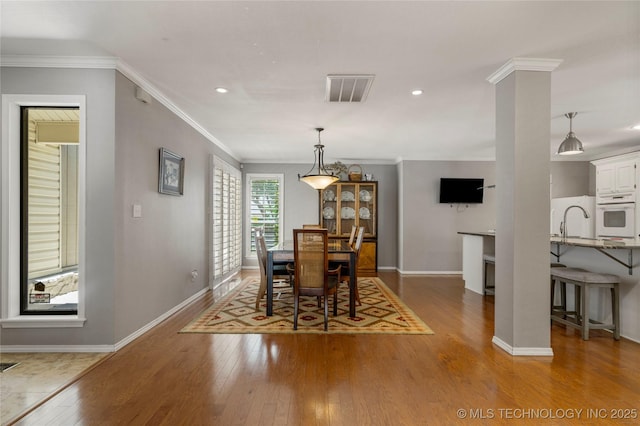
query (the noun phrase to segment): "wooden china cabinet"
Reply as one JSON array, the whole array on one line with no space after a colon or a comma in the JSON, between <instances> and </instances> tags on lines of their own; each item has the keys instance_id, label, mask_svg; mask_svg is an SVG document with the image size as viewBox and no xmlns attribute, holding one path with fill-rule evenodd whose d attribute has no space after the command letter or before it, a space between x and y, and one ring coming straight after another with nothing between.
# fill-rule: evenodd
<instances>
[{"instance_id":1,"label":"wooden china cabinet","mask_svg":"<svg viewBox=\"0 0 640 426\"><path fill-rule=\"evenodd\" d=\"M362 276L377 276L377 182L367 181L356 182L352 181L335 182L320 192L320 222L321 226L328 229L329 238L348 240L353 225L358 227L363 226L365 230L363 243L361 247L358 264L358 274Z\"/></svg>"}]
</instances>

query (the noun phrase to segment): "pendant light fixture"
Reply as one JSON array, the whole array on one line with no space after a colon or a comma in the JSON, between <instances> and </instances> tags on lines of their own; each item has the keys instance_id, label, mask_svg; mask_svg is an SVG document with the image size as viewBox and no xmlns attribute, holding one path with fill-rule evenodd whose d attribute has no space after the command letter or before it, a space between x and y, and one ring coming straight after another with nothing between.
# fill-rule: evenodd
<instances>
[{"instance_id":1,"label":"pendant light fixture","mask_svg":"<svg viewBox=\"0 0 640 426\"><path fill-rule=\"evenodd\" d=\"M339 180L339 177L334 175L326 170L323 160L324 150L324 145L322 145L320 138L320 133L325 129L321 128L314 129L318 132L318 142L314 147L314 163L310 171L303 176L298 175L299 180L303 181L315 189L320 190L325 188L335 182Z\"/></svg>"},{"instance_id":2,"label":"pendant light fixture","mask_svg":"<svg viewBox=\"0 0 640 426\"><path fill-rule=\"evenodd\" d=\"M570 155L579 154L583 153L583 149L582 142L577 138L572 130L572 120L577 114L577 112L571 112L564 115L569 118L570 122L570 131L567 135L564 140L561 144L558 149L557 154L562 155Z\"/></svg>"}]
</instances>

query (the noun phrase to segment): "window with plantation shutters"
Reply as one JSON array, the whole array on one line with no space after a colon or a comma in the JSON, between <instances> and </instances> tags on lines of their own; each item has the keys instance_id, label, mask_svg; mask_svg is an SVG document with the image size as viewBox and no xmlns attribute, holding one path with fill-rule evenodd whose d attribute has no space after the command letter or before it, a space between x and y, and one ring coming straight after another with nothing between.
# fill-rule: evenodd
<instances>
[{"instance_id":1,"label":"window with plantation shutters","mask_svg":"<svg viewBox=\"0 0 640 426\"><path fill-rule=\"evenodd\" d=\"M263 228L267 247L272 247L278 244L282 241L283 220L283 180L284 178L282 174L247 174L247 209L249 216L250 229L248 229L247 241L250 242L247 247L246 253L247 257L255 256L255 234L254 230L257 228Z\"/></svg>"},{"instance_id":2,"label":"window with plantation shutters","mask_svg":"<svg viewBox=\"0 0 640 426\"><path fill-rule=\"evenodd\" d=\"M212 185L211 228L210 281L213 287L222 282L227 278L240 270L242 262L242 201L241 197L242 187L241 172L234 167L218 157L212 156Z\"/></svg>"}]
</instances>

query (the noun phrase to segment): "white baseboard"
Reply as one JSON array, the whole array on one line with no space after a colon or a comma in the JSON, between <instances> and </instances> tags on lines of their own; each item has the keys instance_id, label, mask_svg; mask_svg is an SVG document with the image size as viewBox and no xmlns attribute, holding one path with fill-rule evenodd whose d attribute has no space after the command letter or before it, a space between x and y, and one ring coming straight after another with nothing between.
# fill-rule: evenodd
<instances>
[{"instance_id":1,"label":"white baseboard","mask_svg":"<svg viewBox=\"0 0 640 426\"><path fill-rule=\"evenodd\" d=\"M407 271L398 269L398 272L402 275L462 275L462 271Z\"/></svg>"},{"instance_id":2,"label":"white baseboard","mask_svg":"<svg viewBox=\"0 0 640 426\"><path fill-rule=\"evenodd\" d=\"M496 336L494 336L492 340L493 343L511 355L516 356L554 356L552 348L535 347L519 348L521 347L516 348L508 344L501 339Z\"/></svg>"},{"instance_id":3,"label":"white baseboard","mask_svg":"<svg viewBox=\"0 0 640 426\"><path fill-rule=\"evenodd\" d=\"M133 333L123 339L115 344L115 351L119 350L139 337L175 313L179 311L206 293L206 292L210 290L208 287L202 289L178 305L158 317Z\"/></svg>"},{"instance_id":4,"label":"white baseboard","mask_svg":"<svg viewBox=\"0 0 640 426\"><path fill-rule=\"evenodd\" d=\"M147 324L114 345L4 345L0 346L0 352L9 353L15 353L19 352L28 353L53 352L65 352L69 353L74 352L116 352L142 335L175 313L187 306L210 290L209 288L204 288L198 292Z\"/></svg>"},{"instance_id":5,"label":"white baseboard","mask_svg":"<svg viewBox=\"0 0 640 426\"><path fill-rule=\"evenodd\" d=\"M114 352L116 348L112 345L2 345L0 348L0 353L69 353L73 352L80 353L95 353Z\"/></svg>"},{"instance_id":6,"label":"white baseboard","mask_svg":"<svg viewBox=\"0 0 640 426\"><path fill-rule=\"evenodd\" d=\"M378 266L378 270L391 271L395 271L398 269L394 266Z\"/></svg>"}]
</instances>

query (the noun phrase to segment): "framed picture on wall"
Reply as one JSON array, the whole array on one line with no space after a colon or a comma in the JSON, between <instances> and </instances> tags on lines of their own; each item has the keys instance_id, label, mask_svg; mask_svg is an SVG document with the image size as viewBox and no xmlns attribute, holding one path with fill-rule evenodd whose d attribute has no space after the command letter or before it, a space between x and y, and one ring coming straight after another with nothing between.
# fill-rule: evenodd
<instances>
[{"instance_id":1,"label":"framed picture on wall","mask_svg":"<svg viewBox=\"0 0 640 426\"><path fill-rule=\"evenodd\" d=\"M158 192L165 194L179 196L183 195L184 173L185 162L184 158L164 148L160 148L159 153L159 185Z\"/></svg>"}]
</instances>

